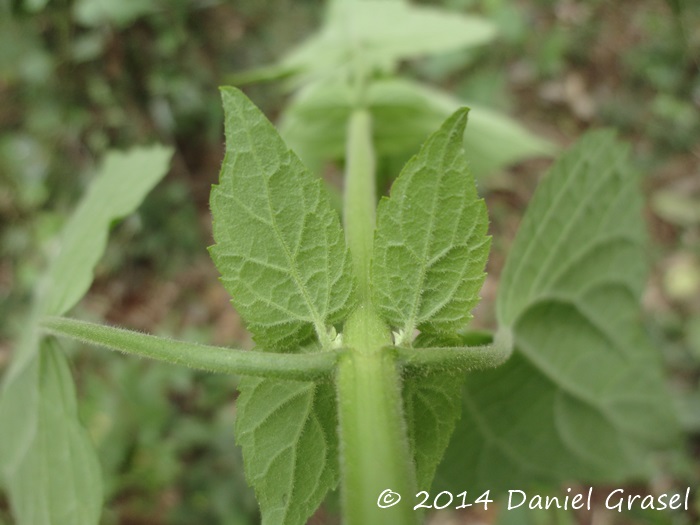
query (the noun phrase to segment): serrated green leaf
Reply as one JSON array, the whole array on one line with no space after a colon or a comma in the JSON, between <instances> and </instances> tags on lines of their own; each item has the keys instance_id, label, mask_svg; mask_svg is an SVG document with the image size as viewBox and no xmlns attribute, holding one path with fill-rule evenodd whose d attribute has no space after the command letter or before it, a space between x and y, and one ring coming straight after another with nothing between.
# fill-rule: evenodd
<instances>
[{"instance_id":1,"label":"serrated green leaf","mask_svg":"<svg viewBox=\"0 0 700 525\"><path fill-rule=\"evenodd\" d=\"M243 450L247 480L254 488L261 508L263 525L303 525L322 502L327 492L335 488L338 481L338 462L337 451L335 393L332 384L273 380L246 377L238 384L241 394L237 401L236 440Z\"/></svg>"},{"instance_id":2,"label":"serrated green leaf","mask_svg":"<svg viewBox=\"0 0 700 525\"><path fill-rule=\"evenodd\" d=\"M529 131L509 117L495 110L463 102L448 94L413 81L401 79L388 79L373 81L366 92L367 105L372 114L375 151L381 157L405 161L420 145L452 112L464 105L471 106L470 122L464 138L471 172L478 179L506 166L524 159L539 156L550 156L556 149L551 143ZM287 142L309 167L317 168L323 161L341 159L345 156L346 123L352 110L354 99L351 87L342 82L318 82L305 87L294 98L281 117L280 131Z\"/></svg>"},{"instance_id":3,"label":"serrated green leaf","mask_svg":"<svg viewBox=\"0 0 700 525\"><path fill-rule=\"evenodd\" d=\"M445 366L438 367L433 369L417 368L413 370L404 368L403 396L408 434L412 452L415 461L418 486L420 490L429 490L437 468L441 461L462 412L461 391L467 375L462 368L449 363ZM422 333L417 337L413 344L415 352L430 352L437 348L450 349L481 348L493 342L493 336L485 333L470 332L441 335ZM498 354L497 349L492 347L489 351Z\"/></svg>"},{"instance_id":4,"label":"serrated green leaf","mask_svg":"<svg viewBox=\"0 0 700 525\"><path fill-rule=\"evenodd\" d=\"M588 134L557 162L538 189L524 218L502 276L497 307L499 322L513 331L517 353L499 369L471 376L464 389L464 413L441 468L442 483L472 489L504 490L512 486L525 487L537 482L557 483L573 479L582 482L617 482L649 474L650 451L673 442L679 427L670 406L658 360L640 325L639 304L646 277L641 196L637 178L631 172L626 150L609 131Z\"/></svg>"},{"instance_id":5,"label":"serrated green leaf","mask_svg":"<svg viewBox=\"0 0 700 525\"><path fill-rule=\"evenodd\" d=\"M419 490L429 490L437 467L442 459L462 410L460 394L466 377L466 374L452 374L441 372L425 375L418 374L404 377L403 390L404 407L409 441L416 468L416 477Z\"/></svg>"},{"instance_id":6,"label":"serrated green leaf","mask_svg":"<svg viewBox=\"0 0 700 525\"><path fill-rule=\"evenodd\" d=\"M471 317L470 311L477 303L485 275L484 270L490 247L490 239L487 235L488 218L484 201L478 197L462 146L462 138L467 118L467 109L461 109L449 118L438 131L429 138L416 157L411 159L393 185L389 199L383 198L378 207L372 270L372 279L375 302L380 313L392 326L400 328L409 338L415 328L432 332L452 332L462 327Z\"/></svg>"},{"instance_id":7,"label":"serrated green leaf","mask_svg":"<svg viewBox=\"0 0 700 525\"><path fill-rule=\"evenodd\" d=\"M133 211L148 192L165 174L170 155L169 150L161 147L136 149L130 152L109 154L102 168L59 237L57 253L52 261L35 306L35 316L27 323L23 340L17 347L8 371L4 378L0 398L0 428L9 429L0 441L0 469L10 497L10 503L19 525L95 525L99 519L102 495L101 482L95 453L77 418L75 393L65 358L59 350L42 345L38 325L42 315L51 314L60 315L72 308L90 286L94 267L104 251L109 229L114 221Z\"/></svg>"},{"instance_id":8,"label":"serrated green leaf","mask_svg":"<svg viewBox=\"0 0 700 525\"><path fill-rule=\"evenodd\" d=\"M641 197L636 176L631 171L628 159L628 148L618 142L610 130L587 134L574 148L561 157L537 190L522 221L501 278L497 307L498 323L514 327L519 316L541 299L560 297L577 305L586 304L585 292L608 284L623 288L636 301L644 285L647 273L647 263L641 255L645 239L644 224L641 218ZM635 315L639 307L634 307L631 312Z\"/></svg>"},{"instance_id":9,"label":"serrated green leaf","mask_svg":"<svg viewBox=\"0 0 700 525\"><path fill-rule=\"evenodd\" d=\"M328 325L341 321L353 305L354 296L350 260L337 213L332 208L320 180L310 174L293 152L288 149L267 119L241 92L233 88L224 88L222 92L225 114L227 148L218 186L213 187L211 200L215 245L210 250L225 286L233 298L233 303L246 321L257 342L266 347L294 344L309 336L314 328L324 344Z\"/></svg>"},{"instance_id":10,"label":"serrated green leaf","mask_svg":"<svg viewBox=\"0 0 700 525\"><path fill-rule=\"evenodd\" d=\"M21 447L5 466L10 468L8 491L14 517L18 525L60 525L65 524L94 525L99 522L102 503L102 483L100 467L90 438L78 419L76 396L67 361L63 353L54 343L44 342L40 354L24 368L14 386L14 393L22 396L22 405L16 404L12 407L21 412L15 415L23 420L22 431L15 426L3 426L4 431L21 432Z\"/></svg>"}]
</instances>

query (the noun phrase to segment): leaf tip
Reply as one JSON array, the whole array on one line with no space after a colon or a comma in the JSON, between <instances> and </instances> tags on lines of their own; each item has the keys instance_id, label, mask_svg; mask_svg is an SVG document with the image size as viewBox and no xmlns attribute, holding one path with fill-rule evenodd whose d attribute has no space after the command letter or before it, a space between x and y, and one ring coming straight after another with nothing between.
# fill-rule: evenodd
<instances>
[{"instance_id":1,"label":"leaf tip","mask_svg":"<svg viewBox=\"0 0 700 525\"><path fill-rule=\"evenodd\" d=\"M445 126L463 134L466 128L468 120L468 116L471 109L467 106L462 106L453 113L451 117L449 117L445 123Z\"/></svg>"},{"instance_id":2,"label":"leaf tip","mask_svg":"<svg viewBox=\"0 0 700 525\"><path fill-rule=\"evenodd\" d=\"M242 93L240 89L234 86L229 85L227 86L219 86L219 91L223 99L227 99L225 98L233 96L238 96Z\"/></svg>"},{"instance_id":3,"label":"leaf tip","mask_svg":"<svg viewBox=\"0 0 700 525\"><path fill-rule=\"evenodd\" d=\"M462 148L464 135L467 124L470 108L466 106L462 106L452 113L443 123L439 130L435 135L436 138L440 136L446 137L448 143L457 144Z\"/></svg>"},{"instance_id":4,"label":"leaf tip","mask_svg":"<svg viewBox=\"0 0 700 525\"><path fill-rule=\"evenodd\" d=\"M241 108L246 106L255 107L251 100L246 96L242 90L234 86L219 86L219 89L225 114L228 114L232 112L239 112Z\"/></svg>"}]
</instances>

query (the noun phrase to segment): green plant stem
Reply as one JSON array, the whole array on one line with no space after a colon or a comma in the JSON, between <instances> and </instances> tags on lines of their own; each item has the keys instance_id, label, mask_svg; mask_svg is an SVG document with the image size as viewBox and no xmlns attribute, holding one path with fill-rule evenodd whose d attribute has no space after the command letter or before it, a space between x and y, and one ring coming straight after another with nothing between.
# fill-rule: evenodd
<instances>
[{"instance_id":1,"label":"green plant stem","mask_svg":"<svg viewBox=\"0 0 700 525\"><path fill-rule=\"evenodd\" d=\"M352 255L362 305L348 318L343 331L344 345L349 349L339 360L336 380L340 429L340 444L344 522L348 525L407 525L417 522L417 514L413 511L411 503L416 492L415 470L407 440L401 393L400 373L395 352L390 346L392 339L390 329L377 314L372 304L369 278L375 222L374 159L371 140L371 119L367 110L355 110L349 123L345 201L345 222L346 234ZM402 495L401 503L389 508L379 508L377 502L380 494L388 489Z\"/></svg>"},{"instance_id":2,"label":"green plant stem","mask_svg":"<svg viewBox=\"0 0 700 525\"><path fill-rule=\"evenodd\" d=\"M348 125L347 164L344 193L344 223L347 242L351 253L361 302L367 304L370 300L370 272L376 213L376 193L374 176L375 162L372 141L372 123L369 111L362 109L353 112Z\"/></svg>"},{"instance_id":3,"label":"green plant stem","mask_svg":"<svg viewBox=\"0 0 700 525\"><path fill-rule=\"evenodd\" d=\"M504 363L511 356L513 349L513 343L512 334L506 330L502 330L497 333L492 344L476 346L435 348L411 348L397 347L396 350L399 362L403 369L409 372L413 369L426 373L433 371L442 371L454 373L459 373L496 367Z\"/></svg>"},{"instance_id":4,"label":"green plant stem","mask_svg":"<svg viewBox=\"0 0 700 525\"><path fill-rule=\"evenodd\" d=\"M332 375L341 351L324 352L304 354L285 354L269 352L251 351L204 345L174 340L72 319L57 317L48 317L43 320L40 326L45 333L57 336L65 336L87 343L105 347L113 350L197 369L213 372L293 380L310 380Z\"/></svg>"},{"instance_id":5,"label":"green plant stem","mask_svg":"<svg viewBox=\"0 0 700 525\"><path fill-rule=\"evenodd\" d=\"M416 492L415 469L410 457L401 399L400 371L397 366L395 352L386 350L386 342L391 340L390 331L370 307L363 306L352 315L345 326L344 336L354 351L350 351L341 357L336 377L338 397L343 488L344 522L348 525L407 525L417 522L417 514L413 511L411 503ZM377 501L381 493L387 489L400 494L403 498L397 506L384 509L378 507Z\"/></svg>"}]
</instances>

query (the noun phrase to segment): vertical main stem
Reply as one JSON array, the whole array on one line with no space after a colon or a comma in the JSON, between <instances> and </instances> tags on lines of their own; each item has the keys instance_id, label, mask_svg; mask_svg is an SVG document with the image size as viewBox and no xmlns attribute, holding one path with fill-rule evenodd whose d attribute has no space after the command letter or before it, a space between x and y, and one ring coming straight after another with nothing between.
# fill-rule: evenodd
<instances>
[{"instance_id":1,"label":"vertical main stem","mask_svg":"<svg viewBox=\"0 0 700 525\"><path fill-rule=\"evenodd\" d=\"M350 317L345 325L344 338L351 350L339 359L336 379L340 428L340 447L344 525L408 525L417 523L417 516L412 507L416 492L415 469L410 456L402 405L400 377L395 354L383 349L390 341L389 329L368 306L362 306ZM380 508L377 501L386 490L401 495L400 503L389 508Z\"/></svg>"},{"instance_id":2,"label":"vertical main stem","mask_svg":"<svg viewBox=\"0 0 700 525\"><path fill-rule=\"evenodd\" d=\"M395 353L385 350L392 341L389 327L377 314L372 303L370 284L370 269L375 223L376 200L374 174L374 156L371 137L371 116L366 110L356 110L349 119L345 197L345 228L347 241L351 251L361 304L346 322L343 333L343 344L348 350L339 361L336 380L340 426L340 443L344 524L349 525L407 525L418 522L412 506L416 491L415 470L408 445L401 393L400 371L397 366ZM378 506L379 495L388 490L401 495L401 501L394 506L383 508Z\"/></svg>"},{"instance_id":3,"label":"vertical main stem","mask_svg":"<svg viewBox=\"0 0 700 525\"><path fill-rule=\"evenodd\" d=\"M344 196L344 224L347 242L353 258L354 270L362 303L368 303L370 299L370 266L372 254L376 212L375 163L372 141L371 116L368 110L360 109L353 112L349 120L348 131Z\"/></svg>"}]
</instances>

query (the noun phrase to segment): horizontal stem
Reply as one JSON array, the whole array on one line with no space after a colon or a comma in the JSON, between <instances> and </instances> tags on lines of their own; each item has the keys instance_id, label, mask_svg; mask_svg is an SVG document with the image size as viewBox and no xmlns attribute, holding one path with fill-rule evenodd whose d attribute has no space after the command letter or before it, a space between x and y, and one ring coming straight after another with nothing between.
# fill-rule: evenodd
<instances>
[{"instance_id":1,"label":"horizontal stem","mask_svg":"<svg viewBox=\"0 0 700 525\"><path fill-rule=\"evenodd\" d=\"M175 340L68 318L48 317L39 324L45 333L57 336L66 336L89 344L93 344L126 353L188 367L213 372L292 380L311 380L330 375L334 372L340 351L298 354L252 351L205 345Z\"/></svg>"},{"instance_id":2,"label":"horizontal stem","mask_svg":"<svg viewBox=\"0 0 700 525\"><path fill-rule=\"evenodd\" d=\"M513 352L513 341L512 334L508 331L499 331L496 335L492 344L479 346L432 348L412 348L396 347L400 366L405 370L426 372L439 370L452 371L456 373L497 367L505 362Z\"/></svg>"}]
</instances>

